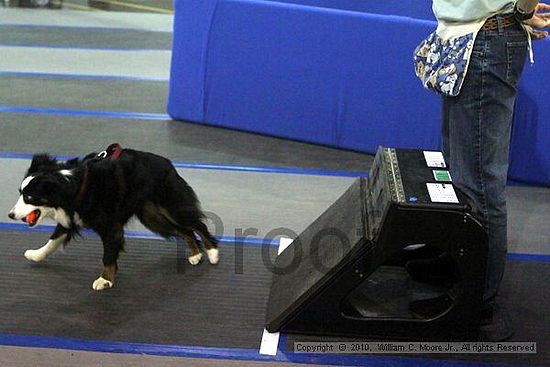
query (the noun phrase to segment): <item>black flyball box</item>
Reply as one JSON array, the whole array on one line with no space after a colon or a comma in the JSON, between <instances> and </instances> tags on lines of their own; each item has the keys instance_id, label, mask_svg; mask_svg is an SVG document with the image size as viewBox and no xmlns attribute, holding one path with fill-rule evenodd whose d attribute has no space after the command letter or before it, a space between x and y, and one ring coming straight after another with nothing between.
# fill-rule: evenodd
<instances>
[{"instance_id":1,"label":"black flyball box","mask_svg":"<svg viewBox=\"0 0 550 367\"><path fill-rule=\"evenodd\" d=\"M277 257L267 309L266 327L269 332L281 331L288 333L424 340L473 340L478 331L487 252L486 233L472 213L472 208L467 199L454 185L441 153L410 149L398 149L379 147L368 178L358 178L341 197L307 228ZM374 272L406 247L415 244L428 244L449 255L457 265L460 279L453 287L454 303L444 312L429 320L410 317L365 317L346 301L351 293L367 281Z\"/></svg>"}]
</instances>

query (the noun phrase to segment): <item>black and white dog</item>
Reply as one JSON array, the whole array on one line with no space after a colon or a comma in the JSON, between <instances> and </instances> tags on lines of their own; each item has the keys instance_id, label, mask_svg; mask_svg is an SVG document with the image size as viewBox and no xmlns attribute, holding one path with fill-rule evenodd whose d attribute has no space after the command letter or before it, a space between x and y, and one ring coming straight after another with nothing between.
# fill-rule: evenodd
<instances>
[{"instance_id":1,"label":"black and white dog","mask_svg":"<svg viewBox=\"0 0 550 367\"><path fill-rule=\"evenodd\" d=\"M20 188L20 197L9 214L10 219L24 221L31 227L38 225L46 217L51 217L58 223L47 244L38 249L25 251L25 256L29 261L40 262L76 235L81 227L93 229L103 241L103 270L92 286L95 291L113 287L117 268L118 255L124 244L124 226L134 214L150 230L166 238L181 237L187 242L191 250L189 261L194 266L201 261L202 256L195 234L199 236L206 250L210 263L215 264L219 261L217 241L209 232L204 222L205 216L194 191L178 173L169 160L151 153L121 148L116 142L100 154L92 153L84 158L60 162L46 154L35 155Z\"/></svg>"}]
</instances>

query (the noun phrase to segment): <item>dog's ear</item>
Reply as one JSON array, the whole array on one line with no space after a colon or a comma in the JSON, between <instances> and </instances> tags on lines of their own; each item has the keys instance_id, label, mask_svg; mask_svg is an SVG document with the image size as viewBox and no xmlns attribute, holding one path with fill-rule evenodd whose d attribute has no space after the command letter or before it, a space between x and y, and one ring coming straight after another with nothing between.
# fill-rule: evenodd
<instances>
[{"instance_id":1,"label":"dog's ear","mask_svg":"<svg viewBox=\"0 0 550 367\"><path fill-rule=\"evenodd\" d=\"M60 189L67 181L63 179L58 175L50 174L46 174L42 176L41 175L41 179L35 181L33 187L33 191L37 197L48 198L48 206L61 206L66 199L67 199Z\"/></svg>"},{"instance_id":2,"label":"dog's ear","mask_svg":"<svg viewBox=\"0 0 550 367\"><path fill-rule=\"evenodd\" d=\"M35 154L32 160L31 165L27 173L28 174L36 173L37 172L51 168L56 168L58 164L57 160L51 157L47 154Z\"/></svg>"}]
</instances>

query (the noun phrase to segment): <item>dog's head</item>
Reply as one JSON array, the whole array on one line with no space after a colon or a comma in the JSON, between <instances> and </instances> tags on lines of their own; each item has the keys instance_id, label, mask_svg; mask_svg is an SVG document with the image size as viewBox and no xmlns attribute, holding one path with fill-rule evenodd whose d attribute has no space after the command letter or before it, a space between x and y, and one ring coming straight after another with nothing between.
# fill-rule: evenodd
<instances>
[{"instance_id":1,"label":"dog's head","mask_svg":"<svg viewBox=\"0 0 550 367\"><path fill-rule=\"evenodd\" d=\"M52 217L57 220L60 216L64 216L64 208L67 203L67 191L70 187L71 177L74 173L64 164L60 163L55 159L46 154L42 154L34 156L30 167L25 176L19 188L20 196L17 202L8 215L12 220L24 220L29 226L33 227L42 222L45 217Z\"/></svg>"}]
</instances>

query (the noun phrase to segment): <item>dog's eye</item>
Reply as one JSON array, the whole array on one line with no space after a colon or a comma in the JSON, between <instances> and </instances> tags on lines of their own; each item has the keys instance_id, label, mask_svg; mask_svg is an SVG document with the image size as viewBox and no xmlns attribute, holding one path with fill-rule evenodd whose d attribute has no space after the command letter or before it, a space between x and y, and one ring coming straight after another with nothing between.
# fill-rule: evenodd
<instances>
[{"instance_id":1,"label":"dog's eye","mask_svg":"<svg viewBox=\"0 0 550 367\"><path fill-rule=\"evenodd\" d=\"M29 202L33 199L32 196L28 195L24 195L23 198L25 202Z\"/></svg>"}]
</instances>

